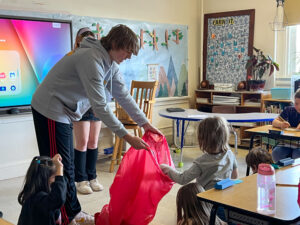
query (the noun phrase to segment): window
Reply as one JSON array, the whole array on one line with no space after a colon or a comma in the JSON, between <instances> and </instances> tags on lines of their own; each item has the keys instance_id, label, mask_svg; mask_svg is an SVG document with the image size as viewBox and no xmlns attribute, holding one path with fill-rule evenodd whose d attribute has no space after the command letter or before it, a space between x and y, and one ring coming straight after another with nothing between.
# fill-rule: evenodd
<instances>
[{"instance_id":1,"label":"window","mask_svg":"<svg viewBox=\"0 0 300 225\"><path fill-rule=\"evenodd\" d=\"M291 77L291 76L296 74L300 74L300 25L295 25L293 26L288 26L286 30L287 39L286 52L286 77Z\"/></svg>"}]
</instances>

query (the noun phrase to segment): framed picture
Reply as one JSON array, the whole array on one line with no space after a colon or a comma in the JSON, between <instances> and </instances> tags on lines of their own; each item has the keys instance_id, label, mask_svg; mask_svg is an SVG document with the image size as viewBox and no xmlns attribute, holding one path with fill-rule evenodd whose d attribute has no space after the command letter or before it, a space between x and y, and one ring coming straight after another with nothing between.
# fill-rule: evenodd
<instances>
[{"instance_id":1,"label":"framed picture","mask_svg":"<svg viewBox=\"0 0 300 225\"><path fill-rule=\"evenodd\" d=\"M255 16L255 12L254 8L249 10L245 10L226 12L207 14L204 15L204 30L203 53L203 80L208 80L211 84L220 83L232 83L235 87L241 81L245 81L247 78L247 70L245 66L249 56L253 55L254 24Z\"/></svg>"}]
</instances>

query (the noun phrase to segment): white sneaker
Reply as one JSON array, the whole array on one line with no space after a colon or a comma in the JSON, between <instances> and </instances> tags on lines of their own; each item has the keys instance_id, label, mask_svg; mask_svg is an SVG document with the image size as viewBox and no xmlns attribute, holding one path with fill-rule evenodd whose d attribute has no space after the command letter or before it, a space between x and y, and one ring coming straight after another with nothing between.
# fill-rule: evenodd
<instances>
[{"instance_id":1,"label":"white sneaker","mask_svg":"<svg viewBox=\"0 0 300 225\"><path fill-rule=\"evenodd\" d=\"M97 179L92 179L94 180L90 180L90 186L92 190L96 192L97 191L102 191L104 189L103 185L99 183Z\"/></svg>"},{"instance_id":2,"label":"white sneaker","mask_svg":"<svg viewBox=\"0 0 300 225\"><path fill-rule=\"evenodd\" d=\"M82 194L89 194L93 193L93 191L90 186L89 183L89 181L84 181L80 182L77 182L77 191Z\"/></svg>"},{"instance_id":3,"label":"white sneaker","mask_svg":"<svg viewBox=\"0 0 300 225\"><path fill-rule=\"evenodd\" d=\"M81 225L94 225L94 223L95 225L94 216L92 216L82 211L80 212L76 215L74 220L76 221L76 224Z\"/></svg>"}]
</instances>

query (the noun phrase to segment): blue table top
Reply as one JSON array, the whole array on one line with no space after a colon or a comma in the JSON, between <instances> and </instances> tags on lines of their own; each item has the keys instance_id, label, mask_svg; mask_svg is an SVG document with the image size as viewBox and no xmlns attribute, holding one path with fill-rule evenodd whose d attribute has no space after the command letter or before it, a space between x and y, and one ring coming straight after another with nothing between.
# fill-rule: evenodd
<instances>
[{"instance_id":1,"label":"blue table top","mask_svg":"<svg viewBox=\"0 0 300 225\"><path fill-rule=\"evenodd\" d=\"M159 111L159 115L166 118L179 120L194 121L199 121L204 119L208 117L216 116L220 116L225 118L228 122L265 122L272 121L279 116L277 115L279 114L267 113L236 113L232 114L220 113L212 113L202 112L195 109L187 109L186 108L184 112L169 112L165 109Z\"/></svg>"}]
</instances>

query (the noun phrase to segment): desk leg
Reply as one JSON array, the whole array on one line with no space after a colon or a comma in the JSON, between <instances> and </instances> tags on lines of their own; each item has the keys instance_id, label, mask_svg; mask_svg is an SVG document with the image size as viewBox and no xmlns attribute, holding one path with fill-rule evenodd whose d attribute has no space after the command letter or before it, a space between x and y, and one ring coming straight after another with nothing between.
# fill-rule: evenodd
<instances>
[{"instance_id":1,"label":"desk leg","mask_svg":"<svg viewBox=\"0 0 300 225\"><path fill-rule=\"evenodd\" d=\"M177 118L177 120L173 120L173 142L175 146L175 150L176 154L178 149L179 151L180 147L177 143L177 140L179 136L179 128L180 122Z\"/></svg>"},{"instance_id":2,"label":"desk leg","mask_svg":"<svg viewBox=\"0 0 300 225\"><path fill-rule=\"evenodd\" d=\"M252 135L250 140L249 151L250 152L253 147L253 144L255 135ZM250 167L248 165L247 167L246 176L249 176L250 171Z\"/></svg>"},{"instance_id":3,"label":"desk leg","mask_svg":"<svg viewBox=\"0 0 300 225\"><path fill-rule=\"evenodd\" d=\"M182 160L183 156L183 150L184 142L185 126L185 120L182 120L181 138L180 149L181 150L180 153L180 161L178 165L179 168L182 168L183 166L184 165Z\"/></svg>"},{"instance_id":4,"label":"desk leg","mask_svg":"<svg viewBox=\"0 0 300 225\"><path fill-rule=\"evenodd\" d=\"M211 210L210 219L209 225L210 224L211 225L215 225L216 215L218 207L219 206L214 204Z\"/></svg>"}]
</instances>

